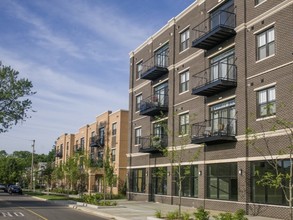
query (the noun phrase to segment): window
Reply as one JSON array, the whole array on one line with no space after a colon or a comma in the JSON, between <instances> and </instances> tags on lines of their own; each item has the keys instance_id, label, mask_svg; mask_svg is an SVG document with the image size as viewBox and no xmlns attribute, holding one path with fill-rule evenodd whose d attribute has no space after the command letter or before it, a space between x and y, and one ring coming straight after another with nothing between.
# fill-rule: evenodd
<instances>
[{"instance_id":1,"label":"window","mask_svg":"<svg viewBox=\"0 0 293 220\"><path fill-rule=\"evenodd\" d=\"M104 146L105 138L105 129L106 128L103 127L99 128L99 137L100 145Z\"/></svg>"},{"instance_id":2,"label":"window","mask_svg":"<svg viewBox=\"0 0 293 220\"><path fill-rule=\"evenodd\" d=\"M156 51L155 52L155 66L167 68L165 67L168 67L168 57L169 45L167 44L165 45Z\"/></svg>"},{"instance_id":3,"label":"window","mask_svg":"<svg viewBox=\"0 0 293 220\"><path fill-rule=\"evenodd\" d=\"M274 28L271 28L257 35L257 60L260 60L266 57L273 55L275 51L275 35Z\"/></svg>"},{"instance_id":4,"label":"window","mask_svg":"<svg viewBox=\"0 0 293 220\"><path fill-rule=\"evenodd\" d=\"M143 69L143 62L142 61L138 63L137 63L136 78L137 79L139 79L141 76Z\"/></svg>"},{"instance_id":5,"label":"window","mask_svg":"<svg viewBox=\"0 0 293 220\"><path fill-rule=\"evenodd\" d=\"M156 101L158 105L158 106L162 106L167 107L168 105L168 82L165 82L155 87L154 88L154 98Z\"/></svg>"},{"instance_id":6,"label":"window","mask_svg":"<svg viewBox=\"0 0 293 220\"><path fill-rule=\"evenodd\" d=\"M137 97L136 95L136 111L140 111L140 107L142 99L142 95L138 95Z\"/></svg>"},{"instance_id":7,"label":"window","mask_svg":"<svg viewBox=\"0 0 293 220\"><path fill-rule=\"evenodd\" d=\"M256 162L251 162L251 174L252 178L251 189L252 193L251 194L252 199L251 197L252 202L259 203L271 204L280 205L288 205L285 199L285 195L284 194L280 188L274 189L276 188L271 188L267 186L264 186L257 184L257 181L260 180L261 176L267 172L274 174L276 174L276 172L272 166L266 161L258 161ZM279 172L286 175L286 174L290 174L290 161L288 160L279 160L278 163ZM260 175L256 175L257 172Z\"/></svg>"},{"instance_id":8,"label":"window","mask_svg":"<svg viewBox=\"0 0 293 220\"><path fill-rule=\"evenodd\" d=\"M132 186L133 192L144 193L145 191L145 174L146 170L144 169L135 169L133 170L132 171Z\"/></svg>"},{"instance_id":9,"label":"window","mask_svg":"<svg viewBox=\"0 0 293 220\"><path fill-rule=\"evenodd\" d=\"M255 5L257 5L267 0L255 0Z\"/></svg>"},{"instance_id":10,"label":"window","mask_svg":"<svg viewBox=\"0 0 293 220\"><path fill-rule=\"evenodd\" d=\"M181 93L189 90L189 71L187 71L185 72L180 74L179 78L180 77L179 93Z\"/></svg>"},{"instance_id":11,"label":"window","mask_svg":"<svg viewBox=\"0 0 293 220\"><path fill-rule=\"evenodd\" d=\"M137 145L141 144L141 128L137 128L136 130L135 128L135 145Z\"/></svg>"},{"instance_id":12,"label":"window","mask_svg":"<svg viewBox=\"0 0 293 220\"><path fill-rule=\"evenodd\" d=\"M111 158L112 162L115 162L116 158L116 149L112 149L111 152Z\"/></svg>"},{"instance_id":13,"label":"window","mask_svg":"<svg viewBox=\"0 0 293 220\"><path fill-rule=\"evenodd\" d=\"M168 195L167 194L167 167L157 167L152 169L152 189L154 194Z\"/></svg>"},{"instance_id":14,"label":"window","mask_svg":"<svg viewBox=\"0 0 293 220\"><path fill-rule=\"evenodd\" d=\"M207 181L208 186L206 187L208 188L207 197L211 199L232 200L237 201L238 197L238 193L237 172L237 163L226 163L224 164L215 164L209 165L207 166L208 170Z\"/></svg>"},{"instance_id":15,"label":"window","mask_svg":"<svg viewBox=\"0 0 293 220\"><path fill-rule=\"evenodd\" d=\"M112 126L112 136L116 136L117 130L117 123L113 123Z\"/></svg>"},{"instance_id":16,"label":"window","mask_svg":"<svg viewBox=\"0 0 293 220\"><path fill-rule=\"evenodd\" d=\"M258 117L265 117L273 115L277 114L276 113L276 100L275 87L271 87L264 90L258 91L257 97L258 111Z\"/></svg>"},{"instance_id":17,"label":"window","mask_svg":"<svg viewBox=\"0 0 293 220\"><path fill-rule=\"evenodd\" d=\"M85 141L84 137L80 139L80 150L83 151L84 149Z\"/></svg>"},{"instance_id":18,"label":"window","mask_svg":"<svg viewBox=\"0 0 293 220\"><path fill-rule=\"evenodd\" d=\"M190 35L189 33L189 29L186 30L180 34L180 51L183 51L189 47L189 39Z\"/></svg>"},{"instance_id":19,"label":"window","mask_svg":"<svg viewBox=\"0 0 293 220\"><path fill-rule=\"evenodd\" d=\"M188 134L189 130L189 114L187 113L185 114L179 115L179 135L183 135Z\"/></svg>"},{"instance_id":20,"label":"window","mask_svg":"<svg viewBox=\"0 0 293 220\"><path fill-rule=\"evenodd\" d=\"M182 181L182 196L187 197L198 197L198 166L194 165L190 165L192 166L182 166L181 169L180 174ZM175 189L175 195L178 196L179 188L179 184L178 186L179 180L179 173L177 168L174 169L176 182Z\"/></svg>"}]
</instances>

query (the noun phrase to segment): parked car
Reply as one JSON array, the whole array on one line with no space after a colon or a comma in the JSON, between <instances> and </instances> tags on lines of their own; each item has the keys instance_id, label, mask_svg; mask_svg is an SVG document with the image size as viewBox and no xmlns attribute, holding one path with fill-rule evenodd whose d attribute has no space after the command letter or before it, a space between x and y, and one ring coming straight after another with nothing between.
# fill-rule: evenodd
<instances>
[{"instance_id":1,"label":"parked car","mask_svg":"<svg viewBox=\"0 0 293 220\"><path fill-rule=\"evenodd\" d=\"M0 182L0 190L3 190L5 192L6 189L6 185L5 184L1 184Z\"/></svg>"},{"instance_id":2,"label":"parked car","mask_svg":"<svg viewBox=\"0 0 293 220\"><path fill-rule=\"evenodd\" d=\"M22 194L22 190L20 186L16 185L10 185L8 188L8 193L11 194L15 193L20 194Z\"/></svg>"}]
</instances>

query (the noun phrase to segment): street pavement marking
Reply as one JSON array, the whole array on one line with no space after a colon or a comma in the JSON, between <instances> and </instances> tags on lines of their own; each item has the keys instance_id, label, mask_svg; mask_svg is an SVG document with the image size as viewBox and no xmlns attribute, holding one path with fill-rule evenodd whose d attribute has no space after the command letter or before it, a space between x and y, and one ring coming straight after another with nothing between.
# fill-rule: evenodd
<instances>
[{"instance_id":1,"label":"street pavement marking","mask_svg":"<svg viewBox=\"0 0 293 220\"><path fill-rule=\"evenodd\" d=\"M7 212L2 212L4 211L1 212L3 217L15 217L13 216L20 217L24 217L24 214L21 212L11 212L13 213Z\"/></svg>"},{"instance_id":2,"label":"street pavement marking","mask_svg":"<svg viewBox=\"0 0 293 220\"><path fill-rule=\"evenodd\" d=\"M48 220L48 219L33 211L29 209L27 209L23 207L18 207L20 208L30 212L35 215L39 217L44 220Z\"/></svg>"}]
</instances>

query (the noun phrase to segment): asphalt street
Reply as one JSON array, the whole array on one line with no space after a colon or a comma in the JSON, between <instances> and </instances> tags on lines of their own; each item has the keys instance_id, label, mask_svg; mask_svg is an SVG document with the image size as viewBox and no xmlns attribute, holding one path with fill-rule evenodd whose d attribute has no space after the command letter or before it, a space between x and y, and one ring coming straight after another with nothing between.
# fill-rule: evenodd
<instances>
[{"instance_id":1,"label":"asphalt street","mask_svg":"<svg viewBox=\"0 0 293 220\"><path fill-rule=\"evenodd\" d=\"M9 220L7 219L28 220L61 220L68 219L72 220L76 219L89 220L106 220L106 218L99 217L95 215L89 214L82 211L70 208L66 205L63 206L59 204L48 203L48 202L38 200L28 196L18 195L9 195L8 193L0 192L0 220L4 219Z\"/></svg>"}]
</instances>

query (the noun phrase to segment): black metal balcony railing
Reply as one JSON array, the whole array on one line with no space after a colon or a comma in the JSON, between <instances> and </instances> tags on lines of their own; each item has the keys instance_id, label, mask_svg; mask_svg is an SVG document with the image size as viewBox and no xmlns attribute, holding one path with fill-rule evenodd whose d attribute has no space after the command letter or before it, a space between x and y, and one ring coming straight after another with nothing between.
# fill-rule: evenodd
<instances>
[{"instance_id":1,"label":"black metal balcony railing","mask_svg":"<svg viewBox=\"0 0 293 220\"><path fill-rule=\"evenodd\" d=\"M232 64L224 63L220 61L218 62L213 64L208 68L194 75L196 84L194 88L192 90L192 95L210 96L229 89L233 88L237 86L237 69L236 65Z\"/></svg>"},{"instance_id":2,"label":"black metal balcony railing","mask_svg":"<svg viewBox=\"0 0 293 220\"><path fill-rule=\"evenodd\" d=\"M90 166L92 167L99 168L103 168L103 159L101 158L91 158L90 162Z\"/></svg>"},{"instance_id":3,"label":"black metal balcony railing","mask_svg":"<svg viewBox=\"0 0 293 220\"><path fill-rule=\"evenodd\" d=\"M228 11L220 10L219 11L215 13L195 27L193 29L195 33L195 39L192 43L192 47L208 50L212 48L233 36L236 35L236 31L234 30L236 26L236 14Z\"/></svg>"},{"instance_id":4,"label":"black metal balcony railing","mask_svg":"<svg viewBox=\"0 0 293 220\"><path fill-rule=\"evenodd\" d=\"M191 140L193 144L200 144L205 143L208 145L225 143L230 142L235 142L236 140L236 123L237 123L236 119L230 118L225 118L221 117L223 118L217 118L198 123L192 125L191 130Z\"/></svg>"},{"instance_id":5,"label":"black metal balcony railing","mask_svg":"<svg viewBox=\"0 0 293 220\"><path fill-rule=\"evenodd\" d=\"M154 80L162 76L168 72L169 59L167 54L163 53L164 54L155 54L154 56L142 63L143 68L142 69L140 79Z\"/></svg>"},{"instance_id":6,"label":"black metal balcony railing","mask_svg":"<svg viewBox=\"0 0 293 220\"><path fill-rule=\"evenodd\" d=\"M63 155L61 151L59 151L56 153L56 157L61 158L63 157Z\"/></svg>"},{"instance_id":7,"label":"black metal balcony railing","mask_svg":"<svg viewBox=\"0 0 293 220\"><path fill-rule=\"evenodd\" d=\"M79 153L84 151L84 145L79 144L75 144L77 145L74 145L74 151L75 153Z\"/></svg>"},{"instance_id":8,"label":"black metal balcony railing","mask_svg":"<svg viewBox=\"0 0 293 220\"><path fill-rule=\"evenodd\" d=\"M161 113L168 112L168 95L166 94L155 94L141 101L140 106L140 115L144 115L153 116L158 115Z\"/></svg>"},{"instance_id":9,"label":"black metal balcony railing","mask_svg":"<svg viewBox=\"0 0 293 220\"><path fill-rule=\"evenodd\" d=\"M104 143L105 145L104 140L105 142L104 136L100 137L99 135L96 135L90 138L90 147L104 147Z\"/></svg>"},{"instance_id":10,"label":"black metal balcony railing","mask_svg":"<svg viewBox=\"0 0 293 220\"><path fill-rule=\"evenodd\" d=\"M140 137L140 145L139 152L150 153L157 153L162 152L162 150L168 146L168 136L166 135L152 135L150 136Z\"/></svg>"}]
</instances>

